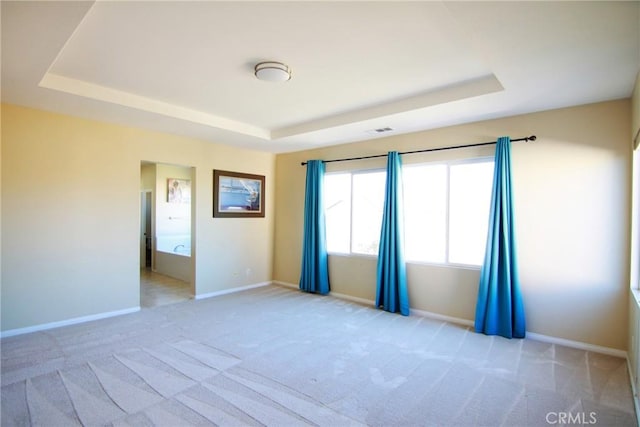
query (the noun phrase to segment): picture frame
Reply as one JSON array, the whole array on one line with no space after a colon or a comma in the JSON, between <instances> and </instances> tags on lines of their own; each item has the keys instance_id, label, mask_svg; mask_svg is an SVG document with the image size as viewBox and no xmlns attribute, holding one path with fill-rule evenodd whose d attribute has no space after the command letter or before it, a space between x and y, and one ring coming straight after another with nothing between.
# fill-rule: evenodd
<instances>
[{"instance_id":1,"label":"picture frame","mask_svg":"<svg viewBox=\"0 0 640 427\"><path fill-rule=\"evenodd\" d=\"M213 217L224 218L265 217L265 177L261 175L219 170L213 170Z\"/></svg>"},{"instance_id":2,"label":"picture frame","mask_svg":"<svg viewBox=\"0 0 640 427\"><path fill-rule=\"evenodd\" d=\"M191 204L191 181L187 179L169 178L167 180L167 203L178 204Z\"/></svg>"}]
</instances>

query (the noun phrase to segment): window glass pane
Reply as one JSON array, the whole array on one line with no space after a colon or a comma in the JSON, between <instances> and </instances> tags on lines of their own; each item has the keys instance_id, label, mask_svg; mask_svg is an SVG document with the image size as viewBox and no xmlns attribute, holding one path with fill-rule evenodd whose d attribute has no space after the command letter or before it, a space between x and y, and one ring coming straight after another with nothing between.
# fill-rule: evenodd
<instances>
[{"instance_id":1,"label":"window glass pane","mask_svg":"<svg viewBox=\"0 0 640 427\"><path fill-rule=\"evenodd\" d=\"M473 265L481 265L483 261L486 242L493 176L493 161L452 165L450 169L450 213L449 262Z\"/></svg>"},{"instance_id":2,"label":"window glass pane","mask_svg":"<svg viewBox=\"0 0 640 427\"><path fill-rule=\"evenodd\" d=\"M338 174L325 174L324 185L325 213L326 225L327 251L331 253L349 253L350 245L350 222L351 200L351 173L342 173Z\"/></svg>"},{"instance_id":3,"label":"window glass pane","mask_svg":"<svg viewBox=\"0 0 640 427\"><path fill-rule=\"evenodd\" d=\"M404 195L405 242L406 260L444 263L446 251L447 165L421 165L403 167Z\"/></svg>"},{"instance_id":4,"label":"window glass pane","mask_svg":"<svg viewBox=\"0 0 640 427\"><path fill-rule=\"evenodd\" d=\"M352 252L356 253L376 255L378 251L384 199L386 171L376 172L358 173L353 175L353 188L352 201L353 205L352 222Z\"/></svg>"}]
</instances>

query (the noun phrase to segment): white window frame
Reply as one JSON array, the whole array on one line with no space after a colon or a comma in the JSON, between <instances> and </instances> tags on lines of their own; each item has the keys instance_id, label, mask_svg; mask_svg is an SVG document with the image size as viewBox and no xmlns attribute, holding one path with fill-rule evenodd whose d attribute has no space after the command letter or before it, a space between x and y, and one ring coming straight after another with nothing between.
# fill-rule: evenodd
<instances>
[{"instance_id":1,"label":"white window frame","mask_svg":"<svg viewBox=\"0 0 640 427\"><path fill-rule=\"evenodd\" d=\"M336 171L325 173L325 177L327 175L349 174L350 176L349 182L351 187L349 205L350 210L349 211L350 215L349 220L349 252L333 252L329 251L328 254L333 256L354 257L377 258L379 254L368 254L353 251L353 210L354 205L353 196L353 185L354 175L373 173L377 173L381 172L386 173L386 168L376 168L372 169L354 170L340 171Z\"/></svg>"},{"instance_id":2,"label":"white window frame","mask_svg":"<svg viewBox=\"0 0 640 427\"><path fill-rule=\"evenodd\" d=\"M640 215L640 147L632 152L632 178L631 191L632 195L631 202L631 223L630 278L630 288L640 292L640 221L638 218Z\"/></svg>"},{"instance_id":3,"label":"white window frame","mask_svg":"<svg viewBox=\"0 0 640 427\"><path fill-rule=\"evenodd\" d=\"M446 160L408 164L403 165L403 168L416 167L434 165L446 165L447 169L446 180L446 185L445 230L445 260L442 262L427 261L411 259L406 259L406 264L424 265L442 267L449 267L476 270L480 270L482 265L460 263L456 263L449 261L450 233L450 207L451 189L450 185L451 177L451 166L464 164L483 163L495 163L494 156L483 156L471 158Z\"/></svg>"},{"instance_id":4,"label":"white window frame","mask_svg":"<svg viewBox=\"0 0 640 427\"><path fill-rule=\"evenodd\" d=\"M409 259L405 260L407 264L425 265L443 267L459 268L477 270L481 269L481 265L458 263L449 262L450 230L450 184L451 166L463 164L484 163L494 162L494 156L483 156L478 157L462 159L442 160L430 162L403 164L402 169L409 168L433 165L446 165L447 169L446 180L446 196L445 235L445 258L444 262L438 262ZM385 168L376 168L374 169L352 170L328 172L324 175L343 174L350 174L351 196L350 200L349 235L349 252L327 252L331 256L354 257L377 258L377 255L353 252L353 175L380 172L386 172Z\"/></svg>"}]
</instances>

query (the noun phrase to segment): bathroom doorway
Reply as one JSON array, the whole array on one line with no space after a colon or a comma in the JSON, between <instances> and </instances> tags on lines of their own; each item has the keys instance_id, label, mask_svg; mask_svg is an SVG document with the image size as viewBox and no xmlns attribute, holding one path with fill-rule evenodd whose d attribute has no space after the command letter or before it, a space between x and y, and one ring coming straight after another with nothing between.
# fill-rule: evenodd
<instances>
[{"instance_id":1,"label":"bathroom doorway","mask_svg":"<svg viewBox=\"0 0 640 427\"><path fill-rule=\"evenodd\" d=\"M195 168L185 166L142 161L140 169L140 307L151 307L179 302L194 298L194 252L192 219L195 211L194 183Z\"/></svg>"},{"instance_id":2,"label":"bathroom doorway","mask_svg":"<svg viewBox=\"0 0 640 427\"><path fill-rule=\"evenodd\" d=\"M140 235L140 268L152 268L152 204L153 192L150 190L143 190L141 193L141 197L140 204L141 202Z\"/></svg>"}]
</instances>

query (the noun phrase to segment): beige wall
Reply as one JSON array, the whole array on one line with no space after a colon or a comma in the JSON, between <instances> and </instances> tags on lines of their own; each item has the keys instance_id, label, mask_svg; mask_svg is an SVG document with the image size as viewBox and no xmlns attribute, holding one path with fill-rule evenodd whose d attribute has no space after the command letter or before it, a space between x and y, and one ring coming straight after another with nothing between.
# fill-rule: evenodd
<instances>
[{"instance_id":1,"label":"beige wall","mask_svg":"<svg viewBox=\"0 0 640 427\"><path fill-rule=\"evenodd\" d=\"M1 211L2 227L2 331L10 330L139 306L138 276L139 262L138 246L140 167L141 160L194 167L195 229L195 293L203 294L265 281L272 279L295 284L299 279L305 168L298 162L313 158L332 158L493 140L499 135L539 135L536 143L515 143L513 151L514 179L521 275L530 332L626 350L629 267L629 242L631 101L615 101L421 132L312 151L277 155L244 150L181 137L96 122L8 105L2 105ZM413 264L408 266L411 307L455 317L473 320L479 270ZM212 168L266 174L266 219L212 219ZM330 256L332 291L371 300L375 291L375 258ZM404 157L405 164L441 158L468 157L491 154L491 147ZM384 160L328 164L328 170L384 167Z\"/></svg>"},{"instance_id":2,"label":"beige wall","mask_svg":"<svg viewBox=\"0 0 640 427\"><path fill-rule=\"evenodd\" d=\"M131 308L139 305L139 244L140 164L142 160L195 167L195 219L195 286L197 295L267 281L272 278L272 251L274 210L273 183L275 175L274 154L244 150L192 139L92 121L9 105L2 105L2 272L2 330L5 331ZM212 170L217 168L266 175L266 217L245 219L212 219Z\"/></svg>"},{"instance_id":3,"label":"beige wall","mask_svg":"<svg viewBox=\"0 0 640 427\"><path fill-rule=\"evenodd\" d=\"M156 164L145 163L141 165L141 170L140 191L144 191L146 190L155 192L156 182Z\"/></svg>"},{"instance_id":4,"label":"beige wall","mask_svg":"<svg viewBox=\"0 0 640 427\"><path fill-rule=\"evenodd\" d=\"M539 140L534 143L514 143L512 154L520 270L529 332L618 349L626 349L627 311L628 304L631 155L630 147L631 107L628 99L475 123L315 150L277 155L276 161L276 204L274 280L296 284L299 280L303 218L305 168L299 162L311 159L326 159L384 153L390 150L407 151L417 149L495 140L497 136L508 135L514 138L536 134ZM409 264L408 269L409 292L412 308L469 320L474 318L479 270ZM370 300L375 298L375 258L330 256L330 275L332 291ZM440 158L480 156L493 153L493 147L404 156L404 164ZM384 167L384 161L370 160L328 164L327 170Z\"/></svg>"}]
</instances>

